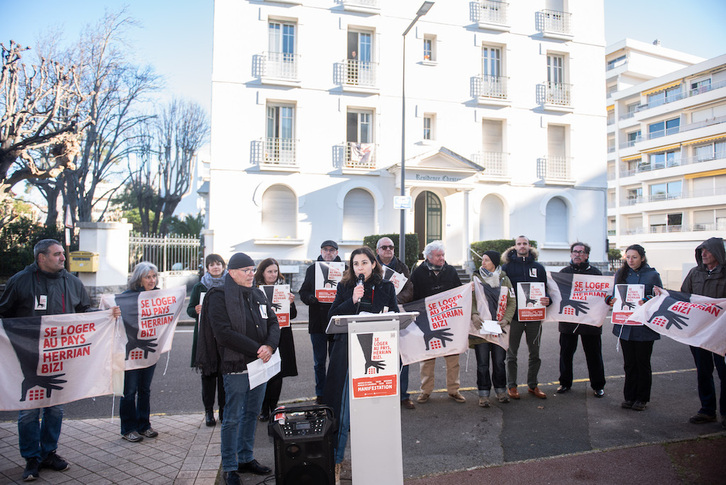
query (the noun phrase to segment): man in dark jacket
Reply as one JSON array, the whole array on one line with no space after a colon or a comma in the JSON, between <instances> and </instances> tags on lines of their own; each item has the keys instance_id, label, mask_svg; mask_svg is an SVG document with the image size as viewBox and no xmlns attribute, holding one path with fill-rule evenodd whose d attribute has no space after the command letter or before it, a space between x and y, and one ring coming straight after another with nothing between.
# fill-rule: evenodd
<instances>
[{"instance_id":1,"label":"man in dark jacket","mask_svg":"<svg viewBox=\"0 0 726 485\"><path fill-rule=\"evenodd\" d=\"M570 390L573 382L573 358L577 348L579 334L586 358L591 387L596 397L604 397L604 391L605 379L601 340L602 328L590 325L584 325L567 322L559 322L560 342L560 385L556 392L561 394ZM601 271L589 264L590 245L582 242L576 242L571 245L571 264L563 269L559 273L601 275Z\"/></svg>"},{"instance_id":2,"label":"man in dark jacket","mask_svg":"<svg viewBox=\"0 0 726 485\"><path fill-rule=\"evenodd\" d=\"M526 340L529 351L529 356L527 380L529 393L541 399L546 399L546 394L538 389L538 374L541 364L541 360L539 355L541 339L541 321L529 321L519 322L518 310L510 326L509 347L507 351L507 384L509 396L514 399L520 399L517 387L517 356L522 334L526 334ZM536 250L530 246L528 237L520 236L515 240L515 247L508 249L504 254L502 269L510 279L518 298L517 284L527 282L541 282L545 284L545 297L542 297L540 303L547 306L551 303L547 291L547 278L545 269L541 264L536 262L537 256Z\"/></svg>"},{"instance_id":3,"label":"man in dark jacket","mask_svg":"<svg viewBox=\"0 0 726 485\"><path fill-rule=\"evenodd\" d=\"M723 238L712 237L698 246L695 251L696 267L691 269L682 284L681 291L713 298L726 298L726 252ZM698 391L701 404L701 408L696 415L692 416L689 421L694 424L700 424L716 421L717 401L712 369L716 368L721 384L719 404L723 427L726 428L726 365L724 357L701 348L690 346L697 370Z\"/></svg>"},{"instance_id":4,"label":"man in dark jacket","mask_svg":"<svg viewBox=\"0 0 726 485\"><path fill-rule=\"evenodd\" d=\"M457 287L462 285L455 268L445 262L445 247L441 241L434 241L425 246L423 253L426 260L411 273L411 281L413 285L413 302ZM466 402L464 396L459 392L460 384L460 371L459 354L444 356L447 370L446 374L447 392L451 398L460 403ZM421 393L417 399L418 403L426 403L434 389L435 369L435 359L429 359L422 362L420 367L421 377Z\"/></svg>"},{"instance_id":5,"label":"man in dark jacket","mask_svg":"<svg viewBox=\"0 0 726 485\"><path fill-rule=\"evenodd\" d=\"M10 278L0 301L0 318L10 318L39 316L86 312L90 306L90 299L83 285L79 279L65 270L64 265L65 260L64 249L58 241L51 239L38 241L34 248L35 262ZM66 471L70 466L56 452L62 425L63 407L59 405L42 408L42 423L39 424L40 408L19 411L18 428L20 453L26 461L26 467L22 476L23 480L28 481L37 479L41 468L48 468L58 471Z\"/></svg>"},{"instance_id":6,"label":"man in dark jacket","mask_svg":"<svg viewBox=\"0 0 726 485\"><path fill-rule=\"evenodd\" d=\"M207 293L203 306L203 313L207 312L219 354L219 367L223 376L226 403L221 432L221 455L225 484L237 485L241 482L237 472L249 472L261 475L271 474L271 469L258 463L254 458L253 451L257 417L260 412L266 388L266 383L251 389L247 365L257 359L268 362L278 345L280 331L277 318L262 290L254 288L254 261L245 253L236 253L228 261L228 271L223 287L214 288ZM199 345L206 348L205 338L200 335ZM210 352L208 357L214 358L216 352Z\"/></svg>"},{"instance_id":7,"label":"man in dark jacket","mask_svg":"<svg viewBox=\"0 0 726 485\"><path fill-rule=\"evenodd\" d=\"M377 258L382 267L387 267L405 276L407 280L400 292L397 294L396 298L399 305L413 301L413 285L411 281L410 272L406 264L394 255L395 246L392 240L387 237L377 240ZM400 397L402 406L408 409L415 409L415 405L412 401L408 392L409 366L402 366L400 373Z\"/></svg>"},{"instance_id":8,"label":"man in dark jacket","mask_svg":"<svg viewBox=\"0 0 726 485\"><path fill-rule=\"evenodd\" d=\"M305 278L299 292L300 298L303 303L309 306L309 322L308 329L312 345L314 362L315 383L316 403L321 404L325 385L326 367L326 361L332 351L333 341L333 336L325 333L329 321L328 316L332 303L320 303L315 295L315 262L307 268ZM338 255L338 246L336 242L331 240L326 240L321 245L321 254L316 261L338 262L342 261Z\"/></svg>"}]
</instances>

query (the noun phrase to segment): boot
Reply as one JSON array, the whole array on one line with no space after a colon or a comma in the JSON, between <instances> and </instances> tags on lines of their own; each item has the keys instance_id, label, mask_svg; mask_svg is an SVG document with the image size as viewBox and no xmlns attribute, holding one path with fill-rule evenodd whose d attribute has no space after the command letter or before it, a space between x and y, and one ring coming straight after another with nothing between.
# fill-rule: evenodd
<instances>
[{"instance_id":1,"label":"boot","mask_svg":"<svg viewBox=\"0 0 726 485\"><path fill-rule=\"evenodd\" d=\"M223 417L224 409L225 408L221 407L219 409L219 418L220 425L223 421Z\"/></svg>"},{"instance_id":2,"label":"boot","mask_svg":"<svg viewBox=\"0 0 726 485\"><path fill-rule=\"evenodd\" d=\"M216 422L214 415L213 410L210 409L205 411L205 422L207 427L211 427L215 426Z\"/></svg>"}]
</instances>

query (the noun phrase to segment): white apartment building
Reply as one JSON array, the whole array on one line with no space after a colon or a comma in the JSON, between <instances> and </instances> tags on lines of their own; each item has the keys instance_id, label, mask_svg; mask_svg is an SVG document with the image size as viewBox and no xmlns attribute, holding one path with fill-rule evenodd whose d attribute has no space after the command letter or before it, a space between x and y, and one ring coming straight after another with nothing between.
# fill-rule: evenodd
<instances>
[{"instance_id":1,"label":"white apartment building","mask_svg":"<svg viewBox=\"0 0 726 485\"><path fill-rule=\"evenodd\" d=\"M610 246L621 250L636 242L646 247L649 263L659 271L666 286L678 290L687 269L695 265L694 249L701 241L714 236L724 237L726 233L726 55L707 60L657 46L645 44L628 39L608 48L606 56L608 93L608 233ZM659 73L654 78L638 82L649 73Z\"/></svg>"},{"instance_id":2,"label":"white apartment building","mask_svg":"<svg viewBox=\"0 0 726 485\"><path fill-rule=\"evenodd\" d=\"M293 262L317 258L322 240L337 240L343 259L369 234L399 233L400 212L392 205L402 186L413 201L406 213L406 233L417 232L422 245L440 238L446 243L448 262L459 265L470 259L468 248L472 241L513 237L523 234L538 241L543 261L569 261L569 243L583 239L593 246L592 261L604 261L606 252L606 206L604 74L603 1L541 0L524 2L439 0L405 37L405 180L401 180L403 32L412 21L423 0L215 0L211 154L207 251L228 255L241 250L258 259L270 256Z\"/></svg>"}]
</instances>

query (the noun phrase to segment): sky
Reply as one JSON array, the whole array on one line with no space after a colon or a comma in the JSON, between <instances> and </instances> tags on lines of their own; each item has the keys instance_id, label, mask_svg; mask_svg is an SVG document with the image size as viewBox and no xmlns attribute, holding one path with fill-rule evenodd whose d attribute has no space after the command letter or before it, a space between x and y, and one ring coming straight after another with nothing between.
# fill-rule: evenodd
<instances>
[{"instance_id":1,"label":"sky","mask_svg":"<svg viewBox=\"0 0 726 485\"><path fill-rule=\"evenodd\" d=\"M198 102L209 112L211 104L212 37L214 0L0 0L0 42L8 46L10 38L23 45L32 46L40 34L51 27L62 28L65 33L64 40L69 43L77 39L84 26L97 22L103 16L105 8L115 12L126 5L128 14L140 21L140 26L130 31L128 36L138 64L151 65L166 79L166 95L180 97ZM611 44L627 37L649 43L656 39L660 40L662 46L706 58L710 58L726 53L726 0L604 0L606 44ZM469 0L438 0L448 2Z\"/></svg>"}]
</instances>

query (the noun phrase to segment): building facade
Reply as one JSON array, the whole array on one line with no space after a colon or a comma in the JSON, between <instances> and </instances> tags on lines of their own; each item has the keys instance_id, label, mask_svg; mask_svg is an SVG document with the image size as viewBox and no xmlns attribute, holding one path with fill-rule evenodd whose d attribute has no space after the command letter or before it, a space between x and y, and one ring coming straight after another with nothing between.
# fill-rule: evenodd
<instances>
[{"instance_id":1,"label":"building facade","mask_svg":"<svg viewBox=\"0 0 726 485\"><path fill-rule=\"evenodd\" d=\"M526 235L538 241L543 261L569 261L569 242L580 239L593 244L593 261L603 261L606 253L605 95L603 1L551 0L509 3L497 1L438 1L405 37L401 36L421 4L421 0L215 0L211 151L207 250L226 255L242 250L256 259L273 256L286 261L314 260L324 239L337 240L342 258L360 244L366 234L399 233L400 213L393 205L402 183L412 202L406 213L406 232L416 232L422 245L440 238L447 244L447 260L454 265L468 262L470 242ZM401 178L403 44L405 48L405 180Z\"/></svg>"},{"instance_id":2,"label":"building facade","mask_svg":"<svg viewBox=\"0 0 726 485\"><path fill-rule=\"evenodd\" d=\"M685 271L695 264L694 249L701 241L714 236L723 237L726 230L726 55L707 60L659 47L632 41L628 39L609 48L606 56L608 92L608 234L611 247L622 249L637 242L646 248L650 264L660 272L666 287L679 289ZM640 82L632 82L658 70L649 68L657 62L668 72Z\"/></svg>"}]
</instances>

